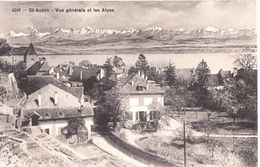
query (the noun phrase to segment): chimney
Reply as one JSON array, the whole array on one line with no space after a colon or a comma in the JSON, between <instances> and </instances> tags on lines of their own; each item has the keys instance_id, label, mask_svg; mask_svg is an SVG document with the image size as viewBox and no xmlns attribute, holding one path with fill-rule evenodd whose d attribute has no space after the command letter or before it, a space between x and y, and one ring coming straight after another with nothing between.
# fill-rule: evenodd
<instances>
[{"instance_id":1,"label":"chimney","mask_svg":"<svg viewBox=\"0 0 260 167\"><path fill-rule=\"evenodd\" d=\"M143 72L142 71L141 76L144 80L145 78L145 73Z\"/></svg>"},{"instance_id":2,"label":"chimney","mask_svg":"<svg viewBox=\"0 0 260 167\"><path fill-rule=\"evenodd\" d=\"M147 81L146 86L146 90L148 90L149 86Z\"/></svg>"},{"instance_id":3,"label":"chimney","mask_svg":"<svg viewBox=\"0 0 260 167\"><path fill-rule=\"evenodd\" d=\"M58 94L55 90L54 95L54 104L57 105L58 105Z\"/></svg>"},{"instance_id":4,"label":"chimney","mask_svg":"<svg viewBox=\"0 0 260 167\"><path fill-rule=\"evenodd\" d=\"M40 97L42 97L40 92L39 91L38 98L38 106L40 107L42 104L42 98Z\"/></svg>"},{"instance_id":5,"label":"chimney","mask_svg":"<svg viewBox=\"0 0 260 167\"><path fill-rule=\"evenodd\" d=\"M80 72L80 80L82 80L83 76L82 69Z\"/></svg>"},{"instance_id":6,"label":"chimney","mask_svg":"<svg viewBox=\"0 0 260 167\"><path fill-rule=\"evenodd\" d=\"M59 79L60 79L60 75L59 71L56 75L56 78Z\"/></svg>"},{"instance_id":7,"label":"chimney","mask_svg":"<svg viewBox=\"0 0 260 167\"><path fill-rule=\"evenodd\" d=\"M132 80L131 83L132 87L134 84L134 80Z\"/></svg>"}]
</instances>

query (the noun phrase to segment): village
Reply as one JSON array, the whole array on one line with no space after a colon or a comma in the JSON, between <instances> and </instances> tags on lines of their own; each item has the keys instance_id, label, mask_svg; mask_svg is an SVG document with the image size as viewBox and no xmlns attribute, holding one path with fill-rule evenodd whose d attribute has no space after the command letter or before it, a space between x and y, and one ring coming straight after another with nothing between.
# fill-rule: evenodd
<instances>
[{"instance_id":1,"label":"village","mask_svg":"<svg viewBox=\"0 0 260 167\"><path fill-rule=\"evenodd\" d=\"M24 60L13 65L1 59L0 68L0 95L1 99L0 108L0 166L63 166L67 165L86 166L214 166L257 166L257 109L256 89L257 71L255 67L255 57L250 54L242 54L236 60L233 71L225 71L220 68L218 74L212 74L205 60L201 60L197 67L189 68L175 68L174 60L170 60L167 66L158 68L150 66L144 54L140 54L134 66L129 67L120 56L109 57L102 65L92 64L90 60L85 60L76 65L73 61L55 66L50 66L45 56L38 53L31 42L22 55Z\"/></svg>"}]
</instances>

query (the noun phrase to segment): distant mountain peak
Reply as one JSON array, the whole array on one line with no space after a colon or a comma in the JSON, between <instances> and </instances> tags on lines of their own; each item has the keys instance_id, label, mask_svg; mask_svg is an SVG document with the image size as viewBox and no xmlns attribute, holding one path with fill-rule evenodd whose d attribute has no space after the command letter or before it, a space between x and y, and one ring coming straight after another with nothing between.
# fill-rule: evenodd
<instances>
[{"instance_id":1,"label":"distant mountain peak","mask_svg":"<svg viewBox=\"0 0 260 167\"><path fill-rule=\"evenodd\" d=\"M145 31L162 31L164 29L161 27L148 27L143 30Z\"/></svg>"},{"instance_id":2,"label":"distant mountain peak","mask_svg":"<svg viewBox=\"0 0 260 167\"><path fill-rule=\"evenodd\" d=\"M206 31L213 32L217 32L220 31L216 28L209 26L204 29Z\"/></svg>"}]
</instances>

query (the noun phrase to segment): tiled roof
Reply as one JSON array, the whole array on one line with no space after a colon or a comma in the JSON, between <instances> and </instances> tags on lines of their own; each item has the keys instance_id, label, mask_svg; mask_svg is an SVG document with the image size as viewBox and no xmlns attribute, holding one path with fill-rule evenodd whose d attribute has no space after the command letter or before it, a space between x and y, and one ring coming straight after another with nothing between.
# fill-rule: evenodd
<instances>
[{"instance_id":1,"label":"tiled roof","mask_svg":"<svg viewBox=\"0 0 260 167\"><path fill-rule=\"evenodd\" d=\"M51 99L54 99L54 92L57 92L58 98L58 106L63 108L72 108L77 107L81 104L79 104L79 99L73 95L51 84L49 84L29 95L27 100L25 106L27 109L33 109L38 108L38 105L36 101L40 92L41 96L41 103L43 107L48 108L53 108L57 107L56 105L55 107L53 100Z\"/></svg>"},{"instance_id":2,"label":"tiled roof","mask_svg":"<svg viewBox=\"0 0 260 167\"><path fill-rule=\"evenodd\" d=\"M53 85L49 84L28 96L28 98L22 109L25 117L31 116L34 111L36 111L40 116L40 120L49 119L57 119L68 118L84 116L93 116L93 112L92 108L89 103L83 107L81 107L81 104L78 98L67 92ZM54 92L58 93L57 94L58 103L56 106L54 103ZM38 99L39 93L41 96L41 106L38 105Z\"/></svg>"},{"instance_id":3,"label":"tiled roof","mask_svg":"<svg viewBox=\"0 0 260 167\"><path fill-rule=\"evenodd\" d=\"M66 119L70 118L87 117L93 117L94 115L93 109L89 106L86 106L81 109L80 107L76 108L46 108L38 108L36 111L36 113L40 115L39 120L49 120L58 119L62 119L66 118ZM36 109L26 110L28 109L23 109L24 113L24 117L28 119L34 114L35 110Z\"/></svg>"},{"instance_id":4,"label":"tiled roof","mask_svg":"<svg viewBox=\"0 0 260 167\"><path fill-rule=\"evenodd\" d=\"M95 67L96 68L86 69L78 66L74 66L76 67L73 67L73 71L69 80L72 81L83 81L92 77L97 77L100 71L100 69ZM81 78L80 74L81 76L81 70L82 72L82 78Z\"/></svg>"},{"instance_id":5,"label":"tiled roof","mask_svg":"<svg viewBox=\"0 0 260 167\"><path fill-rule=\"evenodd\" d=\"M122 78L119 80L117 85L120 90L121 93L126 94L162 94L165 92L164 89L160 86L156 84L152 81L147 80L143 78L137 74L133 74L126 77L127 78ZM138 90L137 88L138 86L143 87L143 90Z\"/></svg>"},{"instance_id":6,"label":"tiled roof","mask_svg":"<svg viewBox=\"0 0 260 167\"><path fill-rule=\"evenodd\" d=\"M27 89L23 90L27 95L31 94L36 91L49 84L55 85L55 86L60 88L65 91L68 92L77 97L80 99L82 97L83 93L83 87L69 87L63 83L52 76L28 76L28 78Z\"/></svg>"},{"instance_id":7,"label":"tiled roof","mask_svg":"<svg viewBox=\"0 0 260 167\"><path fill-rule=\"evenodd\" d=\"M42 62L38 61L34 63L31 67L26 70L28 76L29 75L37 75L38 72L49 72L47 71L51 68L50 67L47 62Z\"/></svg>"}]
</instances>

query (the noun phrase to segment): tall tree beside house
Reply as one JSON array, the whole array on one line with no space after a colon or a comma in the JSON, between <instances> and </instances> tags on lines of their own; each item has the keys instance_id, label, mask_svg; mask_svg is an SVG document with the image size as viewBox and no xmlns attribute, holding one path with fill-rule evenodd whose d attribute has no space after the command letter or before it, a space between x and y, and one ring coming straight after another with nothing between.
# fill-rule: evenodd
<instances>
[{"instance_id":1,"label":"tall tree beside house","mask_svg":"<svg viewBox=\"0 0 260 167\"><path fill-rule=\"evenodd\" d=\"M84 80L83 84L84 88L84 94L85 94L89 95L92 99L96 100L98 95L98 81L96 77L94 76L93 76L89 78L85 80Z\"/></svg>"},{"instance_id":2,"label":"tall tree beside house","mask_svg":"<svg viewBox=\"0 0 260 167\"><path fill-rule=\"evenodd\" d=\"M149 64L146 58L143 54L140 54L136 63L135 66L137 70L142 71L146 73L147 73L147 72L149 69Z\"/></svg>"},{"instance_id":3,"label":"tall tree beside house","mask_svg":"<svg viewBox=\"0 0 260 167\"><path fill-rule=\"evenodd\" d=\"M114 74L112 61L111 58L108 58L105 63L104 65L106 76L105 74L105 79L108 80L112 78Z\"/></svg>"},{"instance_id":4,"label":"tall tree beside house","mask_svg":"<svg viewBox=\"0 0 260 167\"><path fill-rule=\"evenodd\" d=\"M124 111L123 106L121 102L121 98L119 92L114 88L105 93L104 97L103 102L101 105L102 107L102 111L97 114L96 120L97 124L101 126L101 127L105 129L108 127L109 123L113 123L113 127L115 127L117 123L122 121L124 118Z\"/></svg>"},{"instance_id":5,"label":"tall tree beside house","mask_svg":"<svg viewBox=\"0 0 260 167\"><path fill-rule=\"evenodd\" d=\"M197 97L199 104L205 107L207 105L206 101L207 102L208 93L207 86L209 81L210 71L209 67L207 65L206 61L202 60L198 65L195 71L197 80L196 81L197 85L197 89L196 87L195 90L197 93Z\"/></svg>"},{"instance_id":6,"label":"tall tree beside house","mask_svg":"<svg viewBox=\"0 0 260 167\"><path fill-rule=\"evenodd\" d=\"M150 80L155 81L157 84L164 85L165 78L164 74L161 74L158 72L156 67L152 66L153 67L149 67L149 69L146 74L147 75L147 79Z\"/></svg>"},{"instance_id":7,"label":"tall tree beside house","mask_svg":"<svg viewBox=\"0 0 260 167\"><path fill-rule=\"evenodd\" d=\"M169 65L166 70L165 73L165 79L166 83L170 86L173 86L176 82L176 69L174 65L170 64Z\"/></svg>"},{"instance_id":8,"label":"tall tree beside house","mask_svg":"<svg viewBox=\"0 0 260 167\"><path fill-rule=\"evenodd\" d=\"M169 105L170 105L170 106L172 110L177 110L178 112L178 114L179 116L182 108L187 106L186 90L185 87L181 86L176 86L178 87L170 87L170 88L166 90L165 97L165 103Z\"/></svg>"}]
</instances>

